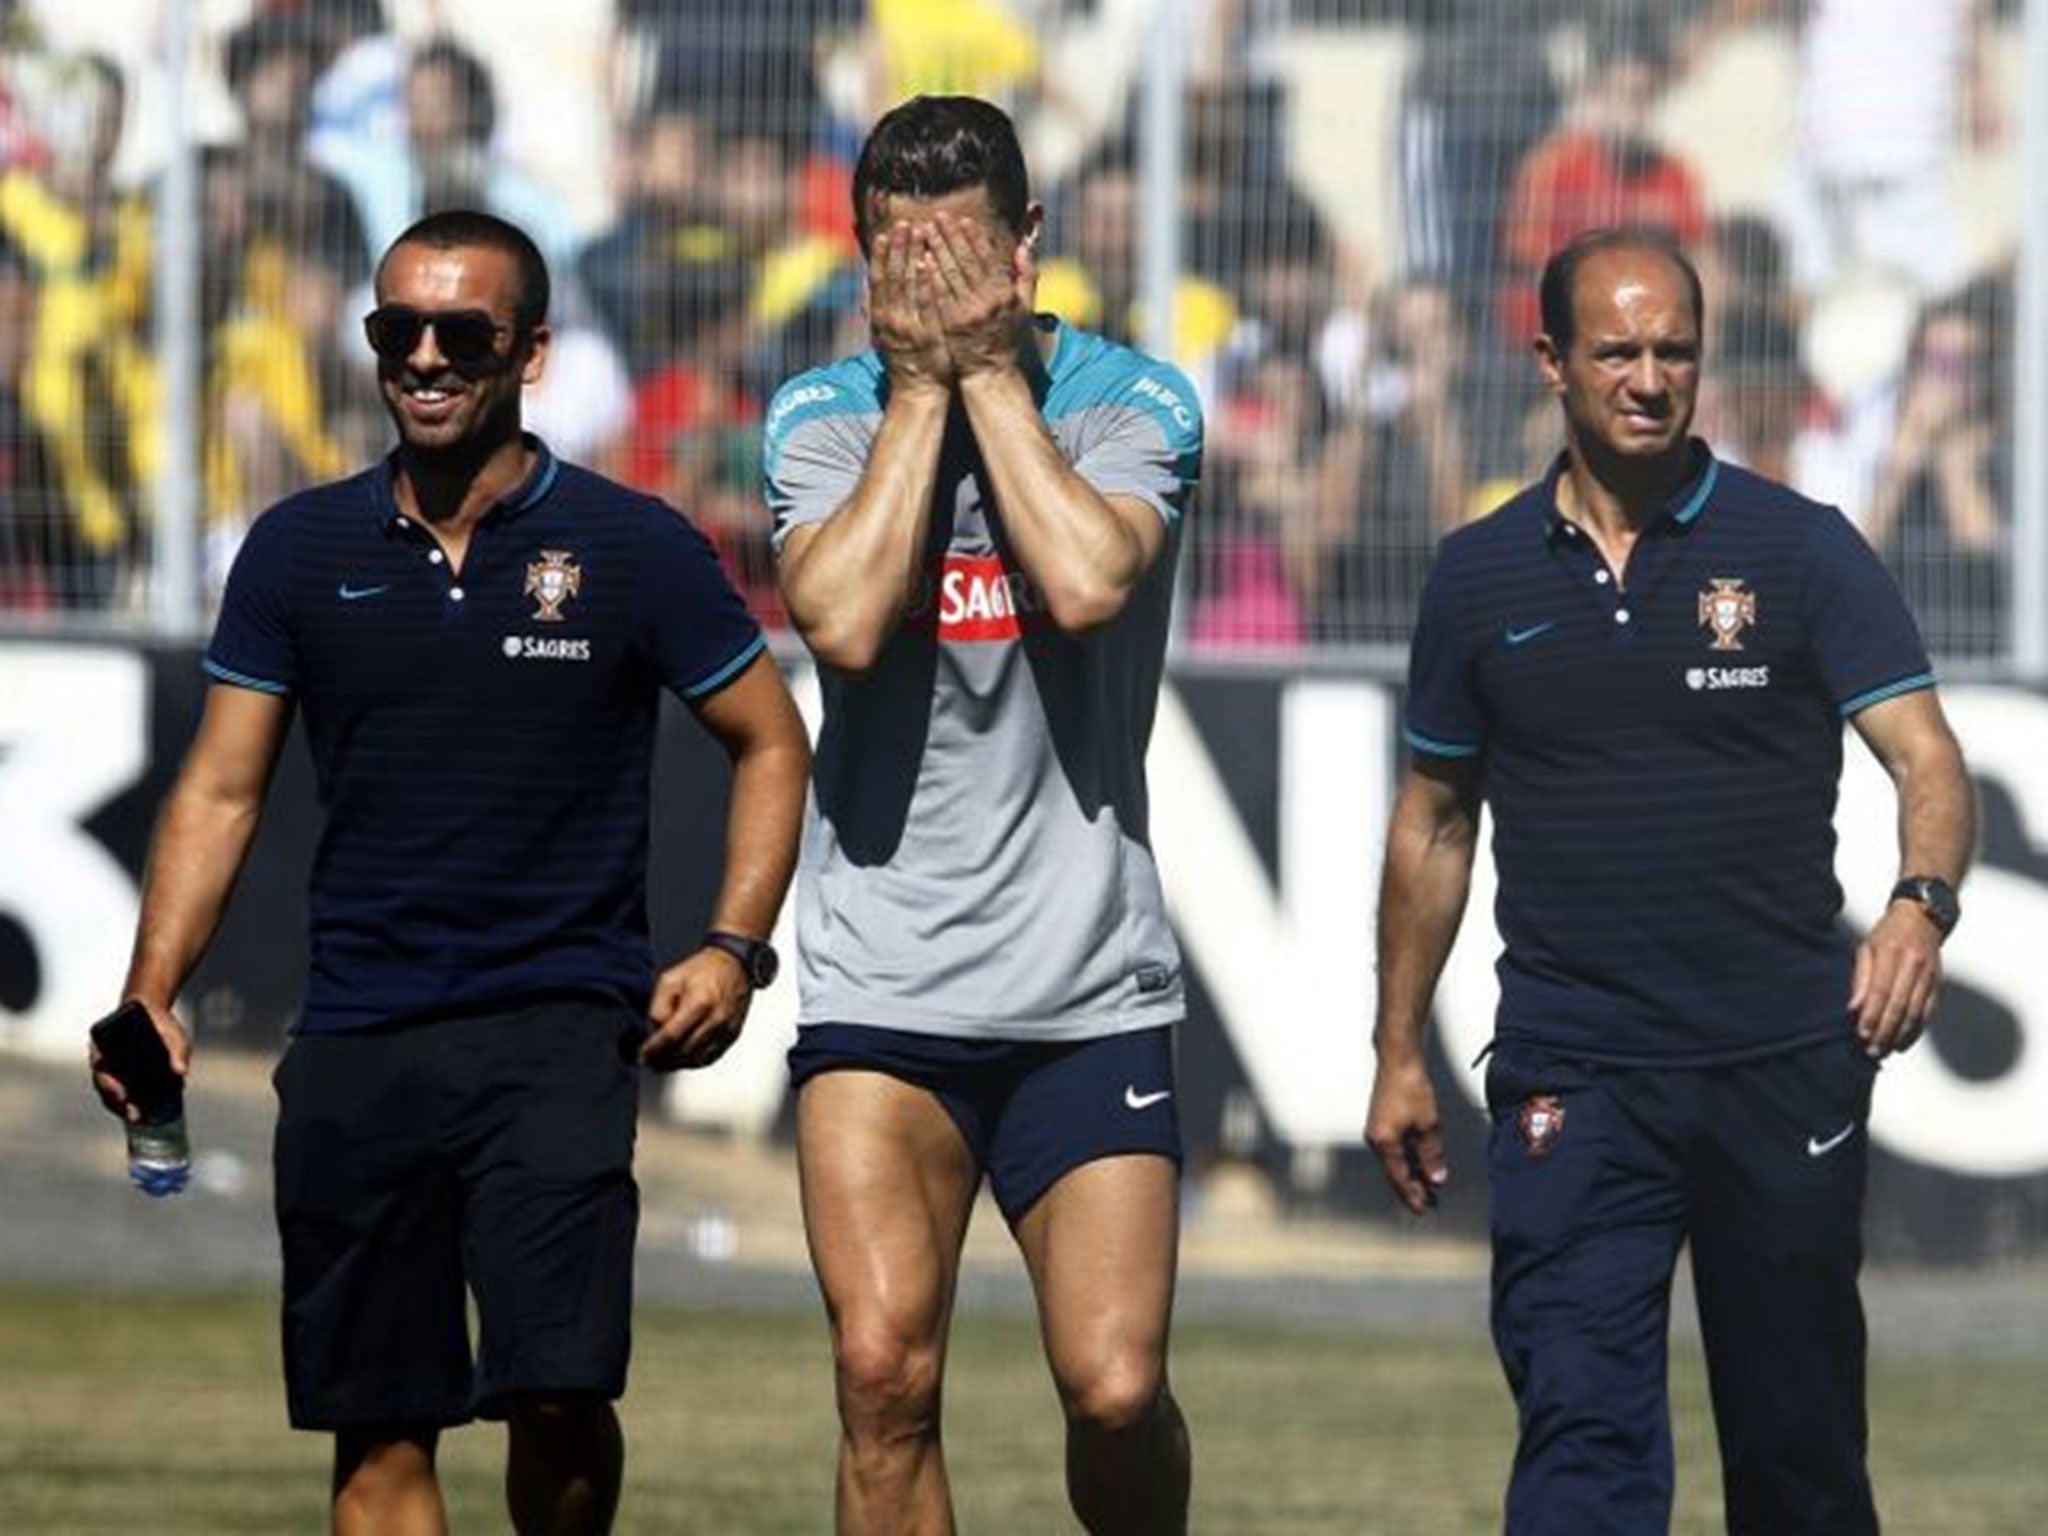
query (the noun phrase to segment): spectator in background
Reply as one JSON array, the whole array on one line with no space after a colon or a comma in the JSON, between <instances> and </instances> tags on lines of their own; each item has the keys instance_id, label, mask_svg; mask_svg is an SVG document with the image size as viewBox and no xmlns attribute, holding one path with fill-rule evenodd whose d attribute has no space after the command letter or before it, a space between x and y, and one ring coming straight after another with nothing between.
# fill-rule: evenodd
<instances>
[{"instance_id":1,"label":"spectator in background","mask_svg":"<svg viewBox=\"0 0 2048 1536\"><path fill-rule=\"evenodd\" d=\"M1414 281L1383 294L1375 307L1372 357L1361 401L1332 431L1319 494L1321 554L1312 630L1315 639L1333 643L1404 643L1412 629L1424 575L1440 538L1471 516L1473 495L1464 392L1472 348L1461 306L1449 285Z\"/></svg>"},{"instance_id":2,"label":"spectator in background","mask_svg":"<svg viewBox=\"0 0 2048 1536\"><path fill-rule=\"evenodd\" d=\"M1766 315L1797 328L1805 306L1791 284L1785 239L1772 221L1754 214L1738 214L1715 220L1700 250L1699 268L1710 328L1709 351L1717 357L1732 340L1739 345L1741 338L1731 336L1746 316Z\"/></svg>"},{"instance_id":3,"label":"spectator in background","mask_svg":"<svg viewBox=\"0 0 2048 1536\"><path fill-rule=\"evenodd\" d=\"M1510 282L1503 296L1503 340L1519 353L1540 329L1534 278L1549 255L1589 228L1617 226L1656 228L1694 245L1706 234L1707 220L1702 195L1692 171L1650 138L1648 119L1669 75L1668 25L1654 10L1617 6L1586 29L1586 67L1567 100L1559 126L1537 143L1516 170L1501 239Z\"/></svg>"},{"instance_id":4,"label":"spectator in background","mask_svg":"<svg viewBox=\"0 0 2048 1536\"><path fill-rule=\"evenodd\" d=\"M636 379L630 428L608 472L689 512L694 523L715 545L731 579L757 621L774 627L787 625L766 528L759 514L761 413L758 398L739 385L750 334L747 309L750 276L745 266L706 263L683 274L687 286L676 295L664 341L668 362Z\"/></svg>"},{"instance_id":5,"label":"spectator in background","mask_svg":"<svg viewBox=\"0 0 2048 1536\"><path fill-rule=\"evenodd\" d=\"M1328 508L1330 434L1325 428L1335 404L1358 398L1363 319L1331 305L1339 286L1335 246L1320 214L1308 199L1283 183L1262 197L1264 217L1246 228L1250 248L1237 253L1243 309L1216 366L1208 453L1210 486L1204 516L1191 525L1188 537L1193 590L1188 634L1198 645L1292 647L1308 639L1310 610L1327 588L1332 539L1343 537Z\"/></svg>"},{"instance_id":6,"label":"spectator in background","mask_svg":"<svg viewBox=\"0 0 2048 1536\"><path fill-rule=\"evenodd\" d=\"M307 152L313 90L325 41L313 17L304 13L260 12L229 35L225 57L225 80L242 116L242 134L236 148L250 240L270 249L251 253L280 274L250 273L257 283L279 282L287 257L315 245L350 287L368 278L370 249L348 187L310 162Z\"/></svg>"},{"instance_id":7,"label":"spectator in background","mask_svg":"<svg viewBox=\"0 0 2048 1536\"><path fill-rule=\"evenodd\" d=\"M685 323L678 309L689 302L694 272L735 262L712 202L712 146L710 126L700 113L676 103L653 108L624 128L617 161L621 179L617 220L587 246L577 267L580 280L600 321L622 348L629 370L637 379L668 364Z\"/></svg>"},{"instance_id":8,"label":"spectator in background","mask_svg":"<svg viewBox=\"0 0 2048 1536\"><path fill-rule=\"evenodd\" d=\"M1895 572L1934 652L1951 656L1995 655L2003 641L2010 596L2003 473L2010 432L2009 389L2000 387L2004 359L1995 339L2007 335L2010 298L2004 278L1982 280L1922 311L1909 346L1891 443L1879 471L1862 531Z\"/></svg>"},{"instance_id":9,"label":"spectator in background","mask_svg":"<svg viewBox=\"0 0 2048 1536\"><path fill-rule=\"evenodd\" d=\"M1827 416L1827 408L1801 362L1798 324L1802 305L1790 286L1784 240L1770 221L1754 215L1740 215L1716 221L1701 248L1700 270L1708 328L1707 353L1718 366L1700 382L1698 431L1727 459L1809 494L1818 494L1827 472L1811 462L1816 424Z\"/></svg>"},{"instance_id":10,"label":"spectator in background","mask_svg":"<svg viewBox=\"0 0 2048 1536\"><path fill-rule=\"evenodd\" d=\"M1958 235L1965 226L1949 190L1958 149L1990 145L1998 131L1986 42L1988 22L1984 0L1807 0L1801 7L1797 149L1785 202L1798 283L1808 294L1826 290L1846 270L1866 265L1903 277L1923 295L1938 294L1961 279L1964 255Z\"/></svg>"},{"instance_id":11,"label":"spectator in background","mask_svg":"<svg viewBox=\"0 0 2048 1536\"><path fill-rule=\"evenodd\" d=\"M834 331L836 319L856 308L860 289L859 258L849 222L834 228L806 226L799 217L803 187L797 174L799 140L789 124L731 103L714 125L716 174L710 194L714 218L729 242L728 255L748 268L747 345L741 360L744 388L763 399L788 372L812 364Z\"/></svg>"},{"instance_id":12,"label":"spectator in background","mask_svg":"<svg viewBox=\"0 0 2048 1536\"><path fill-rule=\"evenodd\" d=\"M1138 211L1139 185L1130 143L1122 138L1103 145L1075 174L1062 196L1062 216L1056 223L1071 254L1047 259L1039 267L1039 308L1126 345L1136 342L1143 322L1138 309L1139 258ZM1172 358L1191 373L1205 396L1213 395L1215 358L1239 319L1237 304L1221 285L1184 268L1175 292Z\"/></svg>"},{"instance_id":13,"label":"spectator in background","mask_svg":"<svg viewBox=\"0 0 2048 1536\"><path fill-rule=\"evenodd\" d=\"M1514 27L1503 27L1496 0L1451 0L1435 6L1413 30L1414 62L1405 83L1398 127L1404 270L1421 280L1448 284L1461 303L1476 309L1490 297L1503 239L1501 216L1511 170L1555 121L1559 104L1543 49L1530 46L1531 35L1543 22L1518 10Z\"/></svg>"},{"instance_id":14,"label":"spectator in background","mask_svg":"<svg viewBox=\"0 0 2048 1536\"><path fill-rule=\"evenodd\" d=\"M18 248L0 239L0 612L43 612L76 605L78 595L68 589L69 575L80 567L73 550L77 529L63 502L58 467L39 426L26 407L24 388L35 339L37 294L33 266Z\"/></svg>"},{"instance_id":15,"label":"spectator in background","mask_svg":"<svg viewBox=\"0 0 2048 1536\"><path fill-rule=\"evenodd\" d=\"M1311 366L1324 408L1356 403L1363 388L1367 326L1363 313L1349 303L1348 292L1354 287L1323 214L1307 196L1284 183L1266 194L1258 223L1247 231L1251 244L1238 258L1239 275L1233 286L1240 296L1241 315L1224 349L1223 367L1239 366L1275 351Z\"/></svg>"},{"instance_id":16,"label":"spectator in background","mask_svg":"<svg viewBox=\"0 0 2048 1536\"><path fill-rule=\"evenodd\" d=\"M152 479L158 453L154 369L142 338L150 297L149 212L140 199L117 191L109 173L122 133L127 89L117 64L90 54L63 67L66 88L47 133L52 157L46 178L18 168L0 176L0 230L33 268L40 291L33 345L23 386L26 406L55 459L75 532L65 590L81 605L98 606L121 599L139 551L142 488Z\"/></svg>"},{"instance_id":17,"label":"spectator in background","mask_svg":"<svg viewBox=\"0 0 2048 1536\"><path fill-rule=\"evenodd\" d=\"M372 455L385 436L378 397L369 376L352 366L342 347L346 301L361 277L351 248L338 244L316 221L323 195L312 182L301 180L294 196L279 189L279 230L296 230L301 244L288 249L277 236L265 235L263 251L250 263L249 297L211 333L205 464L207 493L206 576L208 590L218 594L249 524L261 509L306 486L342 478L352 464ZM273 257L280 265L274 281L257 269Z\"/></svg>"},{"instance_id":18,"label":"spectator in background","mask_svg":"<svg viewBox=\"0 0 2048 1536\"><path fill-rule=\"evenodd\" d=\"M402 142L405 131L404 85L407 59L404 44L389 28L382 0L321 0L305 12L320 38L322 66L311 92L308 156L326 166L332 157L346 160L362 142ZM300 9L290 0L285 0L284 10Z\"/></svg>"},{"instance_id":19,"label":"spectator in background","mask_svg":"<svg viewBox=\"0 0 2048 1536\"><path fill-rule=\"evenodd\" d=\"M566 271L574 266L577 240L566 203L497 154L492 146L497 123L496 93L489 70L479 57L448 37L433 38L409 57L404 80L405 136L402 141L368 135L336 141L325 151L326 165L350 187L372 246L382 248L425 212L463 208L487 210L533 232L551 267Z\"/></svg>"},{"instance_id":20,"label":"spectator in background","mask_svg":"<svg viewBox=\"0 0 2048 1536\"><path fill-rule=\"evenodd\" d=\"M1201 533L1190 549L1193 600L1187 626L1188 640L1203 648L1296 649L1308 636L1306 591L1314 587L1317 544L1314 535L1321 429L1319 392L1311 367L1298 357L1276 351L1227 376L1211 418L1205 450L1209 495Z\"/></svg>"},{"instance_id":21,"label":"spectator in background","mask_svg":"<svg viewBox=\"0 0 2048 1536\"><path fill-rule=\"evenodd\" d=\"M1722 457L1782 483L1798 485L1802 478L1798 464L1800 435L1814 404L1814 391L1800 360L1797 334L1782 315L1765 303L1738 298L1725 307L1713 327L1717 338L1710 349L1718 364L1712 389L1701 390L1700 431L1715 442Z\"/></svg>"}]
</instances>

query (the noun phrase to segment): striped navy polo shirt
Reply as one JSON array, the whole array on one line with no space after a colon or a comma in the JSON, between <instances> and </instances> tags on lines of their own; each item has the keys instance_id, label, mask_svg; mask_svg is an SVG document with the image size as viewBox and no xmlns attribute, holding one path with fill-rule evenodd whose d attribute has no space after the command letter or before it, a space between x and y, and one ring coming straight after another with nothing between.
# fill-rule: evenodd
<instances>
[{"instance_id":1,"label":"striped navy polo shirt","mask_svg":"<svg viewBox=\"0 0 2048 1536\"><path fill-rule=\"evenodd\" d=\"M1590 539L1556 512L1555 487L1564 463L1488 517L1445 538L1425 592L1411 653L1407 737L1417 754L1478 760L1492 817L1501 936L1499 1034L1601 1060L1704 1064L1770 1053L1846 1032L1853 943L1839 928L1833 824L1845 718L1880 700L1934 684L1926 653L1897 587L1857 531L1837 512L1715 458L1695 442L1695 471L1666 511L1642 532L1618 583Z\"/></svg>"},{"instance_id":2,"label":"striped navy polo shirt","mask_svg":"<svg viewBox=\"0 0 2048 1536\"><path fill-rule=\"evenodd\" d=\"M661 688L699 700L737 676L764 644L706 540L675 510L553 457L535 438L536 464L526 482L479 521L458 575L425 529L398 511L389 459L350 479L291 496L257 520L235 562L204 667L217 682L291 696L302 711L325 819L311 880L311 967L302 1030L324 1032L371 1026L551 987L599 988L644 1007L654 974L644 906L650 775Z\"/></svg>"}]
</instances>

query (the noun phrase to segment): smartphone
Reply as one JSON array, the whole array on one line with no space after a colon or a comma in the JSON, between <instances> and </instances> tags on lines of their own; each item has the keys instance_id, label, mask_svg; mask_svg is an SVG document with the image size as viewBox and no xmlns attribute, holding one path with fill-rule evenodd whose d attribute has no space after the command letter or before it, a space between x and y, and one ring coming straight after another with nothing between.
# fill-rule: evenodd
<instances>
[{"instance_id":1,"label":"smartphone","mask_svg":"<svg viewBox=\"0 0 2048 1536\"><path fill-rule=\"evenodd\" d=\"M145 1120L157 1119L163 1111L175 1108L182 1096L182 1081L173 1068L168 1049L147 1008L133 1000L91 1026L90 1035L100 1054L100 1069L120 1081L127 1096Z\"/></svg>"}]
</instances>

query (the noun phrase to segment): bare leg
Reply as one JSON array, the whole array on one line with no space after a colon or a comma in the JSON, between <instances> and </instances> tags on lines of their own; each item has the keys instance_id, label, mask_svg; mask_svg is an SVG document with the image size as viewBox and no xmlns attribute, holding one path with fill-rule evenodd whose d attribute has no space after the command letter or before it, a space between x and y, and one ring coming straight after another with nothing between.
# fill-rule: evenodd
<instances>
[{"instance_id":1,"label":"bare leg","mask_svg":"<svg viewBox=\"0 0 2048 1536\"><path fill-rule=\"evenodd\" d=\"M805 1221L812 1257L832 1329L842 1432L837 1473L837 1529L845 1536L945 1536L954 1529L940 1435L943 1366L959 1256L980 1175L958 1130L933 1094L881 1074L840 1069L814 1077L800 1090L798 1144Z\"/></svg>"},{"instance_id":2,"label":"bare leg","mask_svg":"<svg viewBox=\"0 0 2048 1536\"><path fill-rule=\"evenodd\" d=\"M332 1530L335 1536L446 1536L447 1526L435 1469L438 1430L431 1428L402 1428L394 1426L345 1431L336 1435L332 1487Z\"/></svg>"},{"instance_id":3,"label":"bare leg","mask_svg":"<svg viewBox=\"0 0 2048 1536\"><path fill-rule=\"evenodd\" d=\"M620 1494L624 1441L611 1403L591 1396L531 1396L513 1400L509 1408L505 1495L515 1531L521 1536L602 1536L611 1529Z\"/></svg>"},{"instance_id":4,"label":"bare leg","mask_svg":"<svg viewBox=\"0 0 2048 1536\"><path fill-rule=\"evenodd\" d=\"M1091 1536L1180 1536L1187 1528L1191 1465L1187 1427L1167 1383L1166 1361L1177 1256L1179 1175L1170 1160L1150 1154L1107 1157L1082 1165L1061 1178L1018 1222L1015 1232L1035 1285L1047 1355L1067 1417L1067 1480L1072 1508Z\"/></svg>"}]
</instances>

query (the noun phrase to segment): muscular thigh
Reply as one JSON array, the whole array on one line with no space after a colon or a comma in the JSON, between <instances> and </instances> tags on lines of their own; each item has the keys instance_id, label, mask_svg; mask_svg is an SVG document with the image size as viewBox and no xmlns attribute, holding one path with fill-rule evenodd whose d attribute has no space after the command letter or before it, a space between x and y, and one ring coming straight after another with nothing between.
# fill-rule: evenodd
<instances>
[{"instance_id":1,"label":"muscular thigh","mask_svg":"<svg viewBox=\"0 0 2048 1536\"><path fill-rule=\"evenodd\" d=\"M798 1098L798 1149L804 1218L814 1265L834 1327L870 1323L913 1338L940 1334L950 1310L953 1281L981 1170L959 1128L932 1091L877 1071L847 1069L822 1072L804 1082Z\"/></svg>"},{"instance_id":2,"label":"muscular thigh","mask_svg":"<svg viewBox=\"0 0 2048 1536\"><path fill-rule=\"evenodd\" d=\"M1056 1379L1066 1388L1113 1363L1163 1372L1177 1263L1179 1170L1171 1159L1153 1152L1103 1157L1076 1167L1060 1178L1013 1226L1036 1290L1047 1352Z\"/></svg>"}]
</instances>

